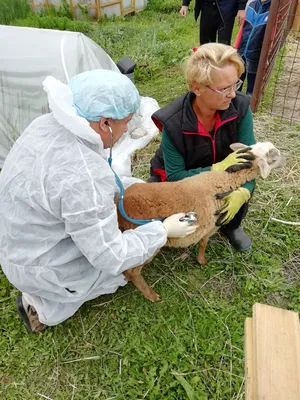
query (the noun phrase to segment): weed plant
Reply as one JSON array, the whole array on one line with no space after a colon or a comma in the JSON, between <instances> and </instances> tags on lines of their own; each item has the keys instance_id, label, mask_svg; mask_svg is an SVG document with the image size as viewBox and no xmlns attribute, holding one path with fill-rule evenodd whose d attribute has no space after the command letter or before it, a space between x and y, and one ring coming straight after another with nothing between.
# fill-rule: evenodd
<instances>
[{"instance_id":1,"label":"weed plant","mask_svg":"<svg viewBox=\"0 0 300 400\"><path fill-rule=\"evenodd\" d=\"M13 21L16 19L21 18L26 18L30 13L31 11L28 0L0 0L0 24L7 25L8 25Z\"/></svg>"}]
</instances>

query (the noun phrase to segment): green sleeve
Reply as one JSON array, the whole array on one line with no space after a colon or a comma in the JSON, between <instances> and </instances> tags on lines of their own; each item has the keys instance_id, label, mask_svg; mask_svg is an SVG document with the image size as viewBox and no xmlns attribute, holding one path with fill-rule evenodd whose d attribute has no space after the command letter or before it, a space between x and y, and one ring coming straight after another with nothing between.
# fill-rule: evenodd
<instances>
[{"instance_id":1,"label":"green sleeve","mask_svg":"<svg viewBox=\"0 0 300 400\"><path fill-rule=\"evenodd\" d=\"M209 171L212 167L199 168L187 170L186 171L184 158L182 156L177 150L171 141L164 127L162 133L162 148L165 168L167 176L167 181L177 181L200 173L205 171ZM245 116L238 126L237 135L237 141L244 144L249 145L255 144L255 140L253 132L253 122L252 113L249 107L249 109ZM253 191L255 184L255 180L254 180L243 185L246 188L251 192Z\"/></svg>"},{"instance_id":2,"label":"green sleeve","mask_svg":"<svg viewBox=\"0 0 300 400\"><path fill-rule=\"evenodd\" d=\"M254 136L253 127L253 120L252 113L250 107L249 108L245 116L242 120L238 126L237 131L237 141L246 145L252 145L256 143ZM255 180L251 180L253 181L248 182L241 186L247 189L252 193L254 189L255 184Z\"/></svg>"},{"instance_id":3,"label":"green sleeve","mask_svg":"<svg viewBox=\"0 0 300 400\"><path fill-rule=\"evenodd\" d=\"M205 171L209 171L210 167L186 170L184 158L182 156L177 150L171 141L164 127L162 133L162 148L165 168L167 176L167 181L177 181L200 173Z\"/></svg>"}]
</instances>

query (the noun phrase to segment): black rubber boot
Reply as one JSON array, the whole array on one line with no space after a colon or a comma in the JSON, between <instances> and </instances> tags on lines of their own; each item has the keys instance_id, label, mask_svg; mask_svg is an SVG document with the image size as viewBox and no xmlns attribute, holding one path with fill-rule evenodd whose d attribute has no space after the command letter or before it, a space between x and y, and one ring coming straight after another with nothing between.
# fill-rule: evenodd
<instances>
[{"instance_id":1,"label":"black rubber boot","mask_svg":"<svg viewBox=\"0 0 300 400\"><path fill-rule=\"evenodd\" d=\"M16 296L16 305L17 311L25 326L29 333L38 333L45 329L47 326L39 322L37 313L33 306L29 305L24 299L22 296Z\"/></svg>"},{"instance_id":2,"label":"black rubber boot","mask_svg":"<svg viewBox=\"0 0 300 400\"><path fill-rule=\"evenodd\" d=\"M156 183L161 182L161 178L157 175L150 175L148 179L147 178L147 183Z\"/></svg>"},{"instance_id":3,"label":"black rubber boot","mask_svg":"<svg viewBox=\"0 0 300 400\"><path fill-rule=\"evenodd\" d=\"M247 235L244 231L241 226L233 230L225 229L227 228L223 226L221 229L222 234L227 237L227 238L234 249L241 252L246 251L250 249L252 245L252 241L249 235Z\"/></svg>"}]
</instances>

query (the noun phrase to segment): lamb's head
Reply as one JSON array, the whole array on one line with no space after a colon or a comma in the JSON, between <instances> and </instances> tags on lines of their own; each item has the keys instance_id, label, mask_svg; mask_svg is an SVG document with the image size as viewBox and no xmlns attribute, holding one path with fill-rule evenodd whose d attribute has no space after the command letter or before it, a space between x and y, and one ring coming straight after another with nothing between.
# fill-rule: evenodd
<instances>
[{"instance_id":1,"label":"lamb's head","mask_svg":"<svg viewBox=\"0 0 300 400\"><path fill-rule=\"evenodd\" d=\"M234 151L244 148L251 147L251 150L249 150L255 157L258 166L260 171L260 176L264 179L269 175L272 169L277 168L283 167L285 164L285 158L275 146L270 142L259 142L255 144L250 146L239 143L234 143L229 147Z\"/></svg>"}]
</instances>

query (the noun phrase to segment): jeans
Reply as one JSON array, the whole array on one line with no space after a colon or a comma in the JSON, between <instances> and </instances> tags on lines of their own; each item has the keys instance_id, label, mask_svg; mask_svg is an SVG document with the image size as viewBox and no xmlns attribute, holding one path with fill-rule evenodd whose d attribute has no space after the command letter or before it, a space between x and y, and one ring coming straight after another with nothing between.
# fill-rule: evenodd
<instances>
[{"instance_id":1,"label":"jeans","mask_svg":"<svg viewBox=\"0 0 300 400\"><path fill-rule=\"evenodd\" d=\"M240 78L243 81L243 83L247 76L247 85L246 94L251 96L253 92L255 83L256 76L257 72L258 64L257 62L252 62L247 60L243 57L242 57L245 63L245 71ZM238 91L242 91L243 85L242 85Z\"/></svg>"}]
</instances>

